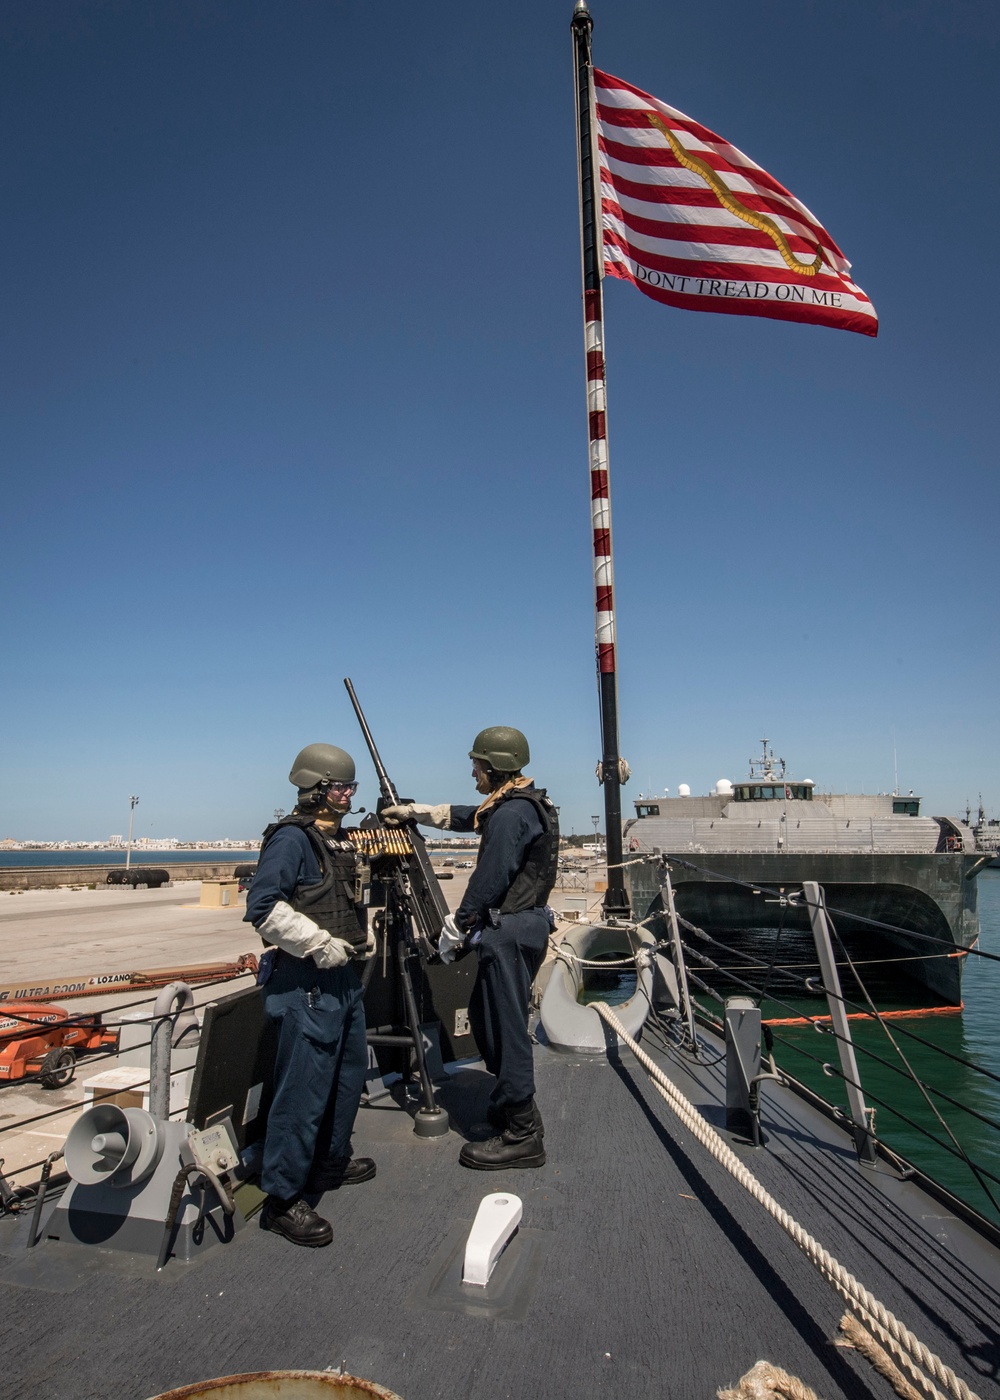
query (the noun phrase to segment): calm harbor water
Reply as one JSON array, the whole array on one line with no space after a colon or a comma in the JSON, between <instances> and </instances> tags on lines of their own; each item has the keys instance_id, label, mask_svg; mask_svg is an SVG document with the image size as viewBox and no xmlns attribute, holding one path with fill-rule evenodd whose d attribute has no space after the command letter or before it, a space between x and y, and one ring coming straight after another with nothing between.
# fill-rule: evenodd
<instances>
[{"instance_id":1,"label":"calm harbor water","mask_svg":"<svg viewBox=\"0 0 1000 1400\"><path fill-rule=\"evenodd\" d=\"M969 1109L1000 1125L1000 963L972 954L967 958L963 982L964 1009L890 1020L886 1023L899 1049L895 1049L883 1029L872 1021L850 1022L858 1054L859 1075L868 1103L876 1108L876 1131L885 1142L989 1218L1000 1223L1000 1183L985 1182L995 1205L966 1164L955 1156L949 1128L974 1164L1000 1175L1000 1129L973 1116ZM837 1042L810 1026L778 1025L773 1027L777 1063L830 1101L847 1106L842 1082L823 1073L822 1061L837 1063ZM876 965L862 972L876 1006L883 1011L926 1007L928 996ZM1000 957L1000 870L987 869L979 875L980 949ZM764 1019L825 1015L825 1004L786 992L774 978L769 985L777 1000L768 997L762 1004ZM810 936L784 933L777 962L787 966L816 962ZM900 1050L923 1083L948 1093L953 1103L931 1093L930 1097L948 1128L941 1126L919 1089L902 1073ZM758 930L738 945L767 965L774 950L774 931ZM840 969L845 999L862 1001L847 969ZM866 951L860 939L852 938L846 946L855 963L864 960ZM760 970L747 974L747 980L761 982ZM927 1131L942 1141L942 1147L928 1140ZM717 1013L719 1004L706 1001L706 1007ZM712 954L720 962L727 961L716 948ZM807 966L798 975L812 975L814 968ZM967 1061L993 1078L959 1062Z\"/></svg>"},{"instance_id":2,"label":"calm harbor water","mask_svg":"<svg viewBox=\"0 0 1000 1400\"><path fill-rule=\"evenodd\" d=\"M0 867L43 867L101 865L124 865L126 857L125 848L110 848L103 850L80 850L0 851ZM159 850L144 848L140 851L133 848L130 865L137 866L142 865L198 862L202 860L215 863L231 859L238 863L256 859L256 850L235 849Z\"/></svg>"}]
</instances>

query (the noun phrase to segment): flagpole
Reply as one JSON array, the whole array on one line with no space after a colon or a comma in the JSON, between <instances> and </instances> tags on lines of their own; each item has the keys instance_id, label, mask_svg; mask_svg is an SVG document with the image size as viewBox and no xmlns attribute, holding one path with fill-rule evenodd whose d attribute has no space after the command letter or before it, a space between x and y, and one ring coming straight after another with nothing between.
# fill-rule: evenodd
<instances>
[{"instance_id":1,"label":"flagpole","mask_svg":"<svg viewBox=\"0 0 1000 1400\"><path fill-rule=\"evenodd\" d=\"M608 886L603 906L605 917L627 917L631 910L623 872L621 794L622 768L619 749L616 640L610 495L606 425L606 376L604 355L602 273L603 245L599 177L595 169L592 68L590 39L593 23L585 0L577 0L573 15L577 107L589 449L595 595L595 642L601 714L602 755L598 773L604 789Z\"/></svg>"}]
</instances>

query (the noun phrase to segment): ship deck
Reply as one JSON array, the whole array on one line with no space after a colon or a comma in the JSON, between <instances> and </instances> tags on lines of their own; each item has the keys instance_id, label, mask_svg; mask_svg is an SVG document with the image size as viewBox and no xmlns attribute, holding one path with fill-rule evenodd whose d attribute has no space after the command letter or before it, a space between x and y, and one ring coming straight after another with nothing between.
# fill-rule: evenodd
<instances>
[{"instance_id":1,"label":"ship deck","mask_svg":"<svg viewBox=\"0 0 1000 1400\"><path fill-rule=\"evenodd\" d=\"M842 1301L781 1229L678 1123L629 1053L575 1058L537 1048L538 1099L546 1120L548 1164L534 1171L472 1173L456 1162L462 1138L483 1113L491 1080L477 1063L458 1067L439 1088L454 1127L446 1139L419 1140L402 1105L387 1098L359 1113L354 1150L378 1159L375 1181L324 1198L336 1237L327 1250L303 1250L260 1230L256 1221L191 1264L125 1266L98 1251L44 1243L26 1252L27 1220L0 1221L0 1279L6 1400L136 1400L209 1377L258 1370L339 1367L388 1387L407 1400L462 1397L712 1397L763 1358L801 1378L825 1399L892 1396L892 1390L855 1351L836 1345ZM781 1203L981 1396L996 1394L1000 1357L1000 1253L906 1182L859 1168L841 1129L782 1087L766 1086L765 1147L743 1145L724 1132L724 1062L702 1068L666 1048L654 1055ZM453 1277L465 1233L484 1194L514 1192L524 1201L523 1224L485 1294L469 1295Z\"/></svg>"}]
</instances>

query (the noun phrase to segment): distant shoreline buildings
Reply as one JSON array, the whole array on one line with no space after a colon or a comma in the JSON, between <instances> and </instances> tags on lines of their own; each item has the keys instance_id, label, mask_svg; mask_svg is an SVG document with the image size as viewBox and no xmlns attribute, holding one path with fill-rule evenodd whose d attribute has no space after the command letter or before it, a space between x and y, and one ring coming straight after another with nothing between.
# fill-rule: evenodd
<instances>
[{"instance_id":1,"label":"distant shoreline buildings","mask_svg":"<svg viewBox=\"0 0 1000 1400\"><path fill-rule=\"evenodd\" d=\"M178 838L164 838L143 837L132 839L132 851L203 850L255 850L259 848L259 838L224 838L206 841L183 841ZM55 841L21 840L11 837L0 838L0 851L57 851L74 850L89 851L120 850L125 849L127 843L121 835L114 835L103 841Z\"/></svg>"},{"instance_id":2,"label":"distant shoreline buildings","mask_svg":"<svg viewBox=\"0 0 1000 1400\"><path fill-rule=\"evenodd\" d=\"M132 853L162 851L257 851L260 845L260 838L224 838L202 841L183 841L178 838L133 838ZM29 851L120 851L125 849L127 843L121 835L116 834L103 841L59 841L19 840L10 836L0 838L0 852ZM428 849L473 849L478 846L478 836L431 839L426 841Z\"/></svg>"}]
</instances>

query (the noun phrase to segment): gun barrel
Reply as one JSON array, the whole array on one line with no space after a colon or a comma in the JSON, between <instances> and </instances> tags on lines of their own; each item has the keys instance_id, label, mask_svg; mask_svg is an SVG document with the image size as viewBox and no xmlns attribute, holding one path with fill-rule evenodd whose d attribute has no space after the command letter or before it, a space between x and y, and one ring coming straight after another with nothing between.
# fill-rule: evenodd
<instances>
[{"instance_id":1,"label":"gun barrel","mask_svg":"<svg viewBox=\"0 0 1000 1400\"><path fill-rule=\"evenodd\" d=\"M383 797L393 805L399 802L398 794L379 755L376 745L357 697L350 677L345 677L344 682L375 767Z\"/></svg>"},{"instance_id":2,"label":"gun barrel","mask_svg":"<svg viewBox=\"0 0 1000 1400\"><path fill-rule=\"evenodd\" d=\"M404 881L407 888L406 897L410 913L417 926L428 953L433 952L448 910L423 839L414 823L407 823L410 849ZM381 759L350 679L343 678L377 773L384 805L398 804L400 799Z\"/></svg>"}]
</instances>

